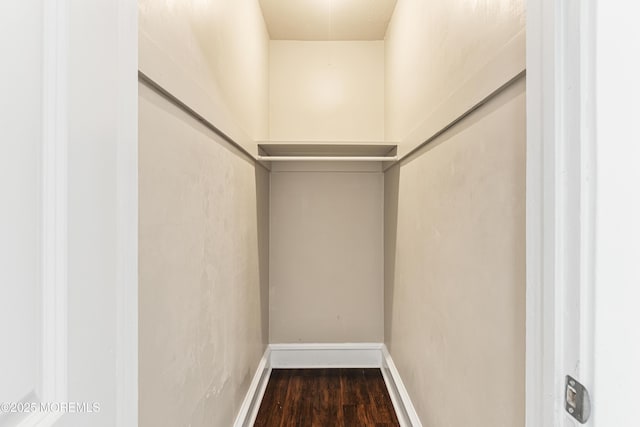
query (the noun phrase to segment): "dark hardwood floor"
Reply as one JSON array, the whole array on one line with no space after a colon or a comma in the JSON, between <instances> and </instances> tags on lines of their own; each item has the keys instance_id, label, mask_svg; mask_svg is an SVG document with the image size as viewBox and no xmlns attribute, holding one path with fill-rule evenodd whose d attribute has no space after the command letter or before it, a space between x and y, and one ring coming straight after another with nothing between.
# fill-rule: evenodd
<instances>
[{"instance_id":1,"label":"dark hardwood floor","mask_svg":"<svg viewBox=\"0 0 640 427\"><path fill-rule=\"evenodd\" d=\"M382 376L379 369L273 369L254 426L264 427L283 426L312 427L393 426L400 426Z\"/></svg>"}]
</instances>

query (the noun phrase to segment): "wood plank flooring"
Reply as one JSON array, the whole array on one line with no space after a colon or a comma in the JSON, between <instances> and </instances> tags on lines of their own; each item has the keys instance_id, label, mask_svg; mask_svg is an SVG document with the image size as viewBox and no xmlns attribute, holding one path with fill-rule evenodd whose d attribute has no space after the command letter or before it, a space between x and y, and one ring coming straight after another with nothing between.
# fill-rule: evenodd
<instances>
[{"instance_id":1,"label":"wood plank flooring","mask_svg":"<svg viewBox=\"0 0 640 427\"><path fill-rule=\"evenodd\" d=\"M254 426L261 427L287 426L306 427L339 427L372 426L376 427L399 426L398 421L381 373L379 369L273 369Z\"/></svg>"}]
</instances>

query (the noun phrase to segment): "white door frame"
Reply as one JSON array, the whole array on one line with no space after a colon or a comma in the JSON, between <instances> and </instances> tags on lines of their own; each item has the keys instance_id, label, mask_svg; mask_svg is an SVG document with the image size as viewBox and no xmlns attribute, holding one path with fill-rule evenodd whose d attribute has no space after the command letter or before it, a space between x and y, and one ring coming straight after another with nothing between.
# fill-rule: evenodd
<instances>
[{"instance_id":1,"label":"white door frame","mask_svg":"<svg viewBox=\"0 0 640 427\"><path fill-rule=\"evenodd\" d=\"M595 199L595 83L595 0L528 0L527 5L527 227L526 234L527 264L526 413L526 427L571 426L578 424L564 411L564 379L567 374L574 376L591 390L593 383L594 297Z\"/></svg>"},{"instance_id":2,"label":"white door frame","mask_svg":"<svg viewBox=\"0 0 640 427\"><path fill-rule=\"evenodd\" d=\"M585 126L594 109L593 100L575 95L575 81L570 77L578 78L580 95L587 95L591 87L595 44L593 40L593 0L583 1L579 22L567 22L567 10L576 3L549 0L527 0L527 335L526 372L527 427L562 426L566 418L562 408L562 379L568 371L565 357L567 341L578 345L582 376L589 382L592 377L592 295L593 273L587 268L593 252L593 154L595 150L595 131ZM116 293L118 297L118 391L118 426L133 426L137 424L137 192L137 81L130 76L137 71L137 5L135 0L118 0L118 54L123 59L117 77L123 96L119 98L118 179L118 276ZM567 274L574 276L577 258L579 303L577 326L566 318L567 291L577 290L563 285ZM58 14L67 7L67 0L47 1L48 18L60 25L65 25ZM60 44L49 43L44 55L63 55ZM567 222L577 215L584 220L579 227L567 227ZM567 322L571 328L578 326L576 339L567 340ZM580 125L571 124L571 111L577 111ZM47 84L64 85L66 79L51 79ZM581 156L564 155L577 147ZM51 207L64 200L62 192ZM67 90L62 86L55 86L51 90ZM55 61L64 61L64 56L54 57ZM48 114L62 114L56 110Z\"/></svg>"},{"instance_id":3,"label":"white door frame","mask_svg":"<svg viewBox=\"0 0 640 427\"><path fill-rule=\"evenodd\" d=\"M138 4L137 0L117 0L118 8L117 20L118 30L118 86L121 91L118 98L117 181L117 281L116 289L117 305L116 318L117 322L116 387L116 419L118 427L138 427L138 242L139 238L138 229Z\"/></svg>"},{"instance_id":4,"label":"white door frame","mask_svg":"<svg viewBox=\"0 0 640 427\"><path fill-rule=\"evenodd\" d=\"M594 383L594 312L596 233L596 128L596 46L597 0L527 0L527 252L526 427L557 427L575 424L563 410L564 374L574 374L591 389ZM122 137L119 141L119 264L118 294L120 303L119 320L119 426L137 425L137 329L131 326L137 325L137 199L137 81L131 79L130 73L137 71L137 5L135 0L119 0L119 56L129 59L121 64L119 79L123 92L132 96L122 96L120 105Z\"/></svg>"},{"instance_id":5,"label":"white door frame","mask_svg":"<svg viewBox=\"0 0 640 427\"><path fill-rule=\"evenodd\" d=\"M67 6L65 0L54 0L43 3L43 74L42 191L42 274L41 278L42 294L42 347L41 360L42 402L67 402L68 366L67 282L68 278L68 209L67 188L68 184L67 169L67 79ZM58 420L62 414L40 414L36 413L24 421L22 425L47 425Z\"/></svg>"},{"instance_id":6,"label":"white door frame","mask_svg":"<svg viewBox=\"0 0 640 427\"><path fill-rule=\"evenodd\" d=\"M593 106L573 97L571 75L592 65L593 57L592 23L589 18L593 12L593 0L585 1L578 23L567 21L567 12L575 3L552 0L527 0L527 280L526 427L561 426L566 419L562 406L562 380L566 372L565 347L567 323L564 315L567 302L561 279L577 253L582 266L592 254L592 156L596 139L592 129L566 125L574 118L558 114L562 111L579 111L579 117L587 118ZM133 211L127 211L127 206L137 205L137 193L125 190L137 185L136 169L132 162L138 158L129 145L122 144L122 169L118 176L122 204L120 257L122 261L121 273L129 277L119 280L119 294L123 311L119 314L123 357L121 365L121 394L124 420L122 425L131 425L136 409L133 405L134 371L130 369L138 335L126 330L127 325L136 324L133 305L138 303L133 284L132 248L138 248L128 232L136 228L131 222ZM591 273L585 269L579 277L581 305L586 312L580 316L578 338L573 343L579 343L582 362L588 366L582 371L589 380L590 319ZM130 21L136 14L132 0L120 0L122 17L119 22L122 38L119 48L127 57L137 26ZM581 227L564 229L568 219L581 214L586 220ZM563 155L575 147L575 141L583 141L582 156L573 157ZM135 117L126 105L121 105L123 124ZM123 77L121 87L126 91L137 90ZM589 87L591 77L587 74L580 87ZM571 198L575 193L583 195L577 203ZM563 178L566 170L572 171L568 179ZM567 55L576 48L580 55Z\"/></svg>"},{"instance_id":7,"label":"white door frame","mask_svg":"<svg viewBox=\"0 0 640 427\"><path fill-rule=\"evenodd\" d=\"M69 311L68 242L69 230L75 225L68 222L74 208L68 201L68 173L69 123L81 123L93 113L89 108L77 117L68 109L71 90L89 87L113 76L109 75L88 75L78 79L71 79L70 47L82 34L70 30L70 15L92 13L91 5L63 0L48 0L43 3L43 126L42 145L43 149L42 172L43 179L42 210L42 369L42 402L64 402L69 400L69 378L75 367L69 365L70 356L68 315ZM133 427L138 425L138 161L137 131L138 6L136 0L115 0L117 13L104 17L104 34L96 33L99 38L117 32L117 74L114 81L118 92L114 105L107 106L118 112L114 123L116 140L112 141L116 159L115 186L116 258L114 291L116 300L113 329L116 335L115 352L115 418L118 427ZM53 413L36 413L20 422L20 427L49 426L66 423L67 414Z\"/></svg>"},{"instance_id":8,"label":"white door frame","mask_svg":"<svg viewBox=\"0 0 640 427\"><path fill-rule=\"evenodd\" d=\"M589 270L593 252L593 211L595 130L586 126L594 111L593 100L588 98L593 85L595 43L593 37L594 0L579 1L527 0L527 282L526 427L563 426L567 419L562 404L564 374L574 372L567 365L567 343L579 350L570 357L580 357L581 381L592 382L593 319L592 312L593 273ZM118 324L119 338L118 361L118 426L134 426L137 422L137 329L137 289L137 153L136 140L137 106L130 96L122 96L119 102L121 137L118 141L118 196L119 210L118 243L119 271L117 292L119 301ZM137 82L130 79L130 73L137 70L137 5L135 0L118 0L119 56L129 59L120 67L119 86L125 94L137 94ZM572 226L571 219L581 217L580 227ZM569 303L580 301L573 312ZM566 331L576 329L575 335L568 336ZM577 9L578 21L570 19Z\"/></svg>"}]
</instances>

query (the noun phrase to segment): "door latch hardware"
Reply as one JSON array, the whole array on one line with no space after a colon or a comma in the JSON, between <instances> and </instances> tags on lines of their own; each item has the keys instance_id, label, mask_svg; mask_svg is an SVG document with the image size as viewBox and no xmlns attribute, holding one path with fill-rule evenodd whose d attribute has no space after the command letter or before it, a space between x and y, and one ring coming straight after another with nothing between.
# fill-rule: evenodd
<instances>
[{"instance_id":1,"label":"door latch hardware","mask_svg":"<svg viewBox=\"0 0 640 427\"><path fill-rule=\"evenodd\" d=\"M585 424L589 418L591 413L591 406L590 397L587 389L580 383L571 376L567 375L565 381L565 410L575 419L582 424Z\"/></svg>"}]
</instances>

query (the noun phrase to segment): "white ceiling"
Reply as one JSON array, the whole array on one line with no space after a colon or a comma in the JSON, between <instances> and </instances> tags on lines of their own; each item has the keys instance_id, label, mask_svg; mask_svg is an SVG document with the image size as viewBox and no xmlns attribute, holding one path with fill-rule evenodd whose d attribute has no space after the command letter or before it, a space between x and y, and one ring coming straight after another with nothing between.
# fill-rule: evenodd
<instances>
[{"instance_id":1,"label":"white ceiling","mask_svg":"<svg viewBox=\"0 0 640 427\"><path fill-rule=\"evenodd\" d=\"M383 40L388 23L392 15L397 0L259 0L271 39L276 40Z\"/></svg>"}]
</instances>

